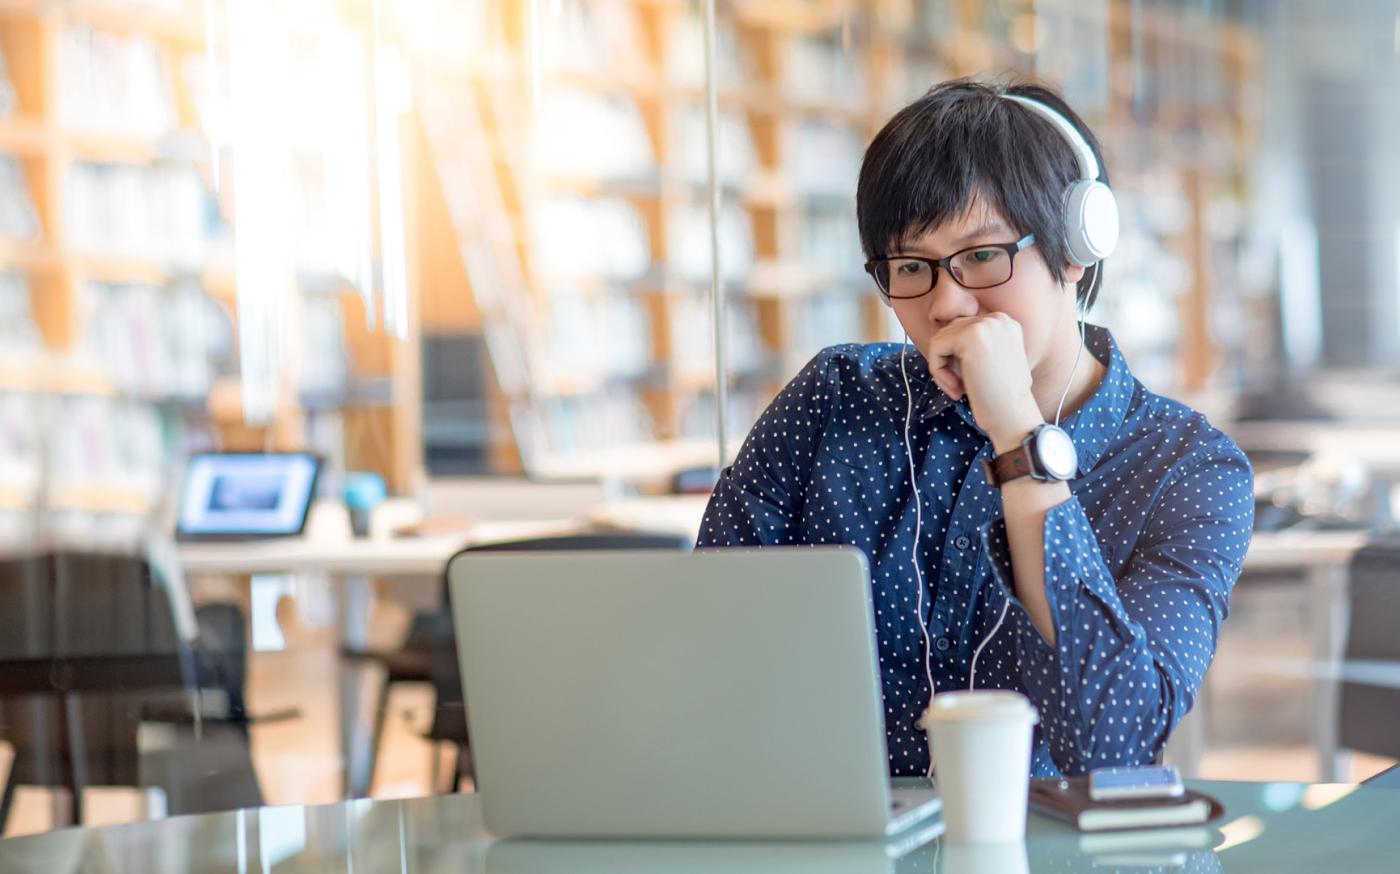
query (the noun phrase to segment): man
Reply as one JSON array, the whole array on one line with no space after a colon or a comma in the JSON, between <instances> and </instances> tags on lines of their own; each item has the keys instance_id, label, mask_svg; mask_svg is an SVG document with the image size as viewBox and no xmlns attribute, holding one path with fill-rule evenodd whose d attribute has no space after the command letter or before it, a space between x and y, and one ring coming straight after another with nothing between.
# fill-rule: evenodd
<instances>
[{"instance_id":1,"label":"man","mask_svg":"<svg viewBox=\"0 0 1400 874\"><path fill-rule=\"evenodd\" d=\"M843 543L858 546L869 556L891 774L920 775L928 769L927 744L918 722L934 691L1000 688L1024 692L1041 713L1031 764L1034 775L1080 774L1095 766L1145 764L1158 758L1171 731L1190 708L1211 660L1252 530L1252 471L1238 447L1197 413L1137 383L1108 332L1075 318L1094 301L1118 225L1097 140L1060 97L1040 86L997 87L961 79L941 85L895 115L870 144L857 190L858 221L868 269L907 334L908 344L841 345L823 350L768 407L714 490L697 546ZM1065 210L1084 206L1074 186L1096 186L1083 228Z\"/></svg>"}]
</instances>

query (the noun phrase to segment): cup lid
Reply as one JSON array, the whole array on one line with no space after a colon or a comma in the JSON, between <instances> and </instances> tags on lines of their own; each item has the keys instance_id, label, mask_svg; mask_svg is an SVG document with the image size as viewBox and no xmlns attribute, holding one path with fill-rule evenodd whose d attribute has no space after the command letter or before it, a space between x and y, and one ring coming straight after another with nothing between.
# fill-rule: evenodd
<instances>
[{"instance_id":1,"label":"cup lid","mask_svg":"<svg viewBox=\"0 0 1400 874\"><path fill-rule=\"evenodd\" d=\"M1038 711L1025 696L1017 692L1005 690L973 690L939 693L934 696L932 705L923 715L921 723L925 725L935 722L968 722L994 720L1021 719L1027 720L1033 724L1038 722Z\"/></svg>"}]
</instances>

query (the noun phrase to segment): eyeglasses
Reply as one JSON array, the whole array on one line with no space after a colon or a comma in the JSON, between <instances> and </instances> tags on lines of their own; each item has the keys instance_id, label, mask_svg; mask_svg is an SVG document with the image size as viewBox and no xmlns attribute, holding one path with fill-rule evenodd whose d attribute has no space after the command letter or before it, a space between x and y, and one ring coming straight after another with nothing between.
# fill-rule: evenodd
<instances>
[{"instance_id":1,"label":"eyeglasses","mask_svg":"<svg viewBox=\"0 0 1400 874\"><path fill-rule=\"evenodd\" d=\"M1031 234L1014 243L1000 244L986 244L962 250L942 259L934 259L906 256L872 260L865 263L865 268L875 281L881 293L890 299L908 299L923 296L932 290L937 280L937 267L948 271L957 283L967 289L985 289L1003 284L1012 278L1014 256L1035 243L1035 236Z\"/></svg>"}]
</instances>

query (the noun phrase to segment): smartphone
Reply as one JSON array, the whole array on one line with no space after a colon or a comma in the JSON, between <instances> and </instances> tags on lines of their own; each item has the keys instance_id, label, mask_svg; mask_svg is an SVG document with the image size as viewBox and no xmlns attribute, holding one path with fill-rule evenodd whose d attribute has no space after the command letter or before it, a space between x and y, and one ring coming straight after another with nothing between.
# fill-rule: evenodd
<instances>
[{"instance_id":1,"label":"smartphone","mask_svg":"<svg viewBox=\"0 0 1400 874\"><path fill-rule=\"evenodd\" d=\"M1181 797L1185 790L1178 770L1175 766L1145 766L1141 767L1124 767L1102 768L1091 770L1089 776L1089 792L1091 800L1102 801L1125 799L1169 798Z\"/></svg>"}]
</instances>

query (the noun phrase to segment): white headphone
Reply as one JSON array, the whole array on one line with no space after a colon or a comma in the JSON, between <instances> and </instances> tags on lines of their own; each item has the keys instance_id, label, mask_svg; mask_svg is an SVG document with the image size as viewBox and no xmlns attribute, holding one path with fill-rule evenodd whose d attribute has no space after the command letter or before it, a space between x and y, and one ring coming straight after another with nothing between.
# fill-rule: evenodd
<instances>
[{"instance_id":1,"label":"white headphone","mask_svg":"<svg viewBox=\"0 0 1400 874\"><path fill-rule=\"evenodd\" d=\"M1119 237L1119 211L1112 190L1098 179L1100 172L1098 162L1088 142L1068 119L1044 103L1020 95L1002 94L1004 98L1018 103L1050 123L1075 153L1081 177L1066 190L1064 201L1064 234L1071 260L1077 265L1087 267L1106 259L1113 252Z\"/></svg>"}]
</instances>

